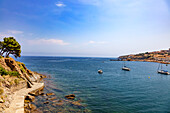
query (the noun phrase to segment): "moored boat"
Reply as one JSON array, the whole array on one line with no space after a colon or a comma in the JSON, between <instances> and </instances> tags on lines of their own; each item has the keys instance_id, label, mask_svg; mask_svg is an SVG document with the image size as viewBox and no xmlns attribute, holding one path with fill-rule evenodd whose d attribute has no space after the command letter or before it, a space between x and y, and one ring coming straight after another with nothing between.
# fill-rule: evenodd
<instances>
[{"instance_id":1,"label":"moored boat","mask_svg":"<svg viewBox=\"0 0 170 113\"><path fill-rule=\"evenodd\" d=\"M170 75L170 74L167 70L163 70L162 68L162 64L159 64L158 70L157 71L159 74ZM166 66L167 66L167 65L166 64ZM160 69L159 70L159 68L160 68Z\"/></svg>"},{"instance_id":2,"label":"moored boat","mask_svg":"<svg viewBox=\"0 0 170 113\"><path fill-rule=\"evenodd\" d=\"M170 75L170 73L168 71L164 70L158 70L158 73L166 75Z\"/></svg>"},{"instance_id":3,"label":"moored boat","mask_svg":"<svg viewBox=\"0 0 170 113\"><path fill-rule=\"evenodd\" d=\"M122 68L122 70L129 71L130 71L130 68L128 67L126 67L125 62L125 60Z\"/></svg>"},{"instance_id":4,"label":"moored boat","mask_svg":"<svg viewBox=\"0 0 170 113\"><path fill-rule=\"evenodd\" d=\"M129 68L125 66L124 67L123 65L122 70L129 71L130 71L130 68Z\"/></svg>"},{"instance_id":5,"label":"moored boat","mask_svg":"<svg viewBox=\"0 0 170 113\"><path fill-rule=\"evenodd\" d=\"M101 74L104 72L102 70L98 70L98 73Z\"/></svg>"}]
</instances>

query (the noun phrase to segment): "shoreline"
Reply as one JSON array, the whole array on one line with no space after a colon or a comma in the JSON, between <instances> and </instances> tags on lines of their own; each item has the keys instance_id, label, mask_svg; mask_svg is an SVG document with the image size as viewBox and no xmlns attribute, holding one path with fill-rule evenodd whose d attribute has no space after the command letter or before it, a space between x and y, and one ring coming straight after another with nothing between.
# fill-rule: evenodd
<instances>
[{"instance_id":1,"label":"shoreline","mask_svg":"<svg viewBox=\"0 0 170 113\"><path fill-rule=\"evenodd\" d=\"M170 62L159 61L151 60L134 60L122 59L123 60L118 59L114 60L116 59L110 59L110 61L131 61L144 62L152 62L166 64L170 64Z\"/></svg>"},{"instance_id":2,"label":"shoreline","mask_svg":"<svg viewBox=\"0 0 170 113\"><path fill-rule=\"evenodd\" d=\"M9 106L9 108L8 108L3 112L8 113L24 113L24 103L25 97L29 95L30 92L37 91L41 91L44 87L44 83L32 83L35 85L32 85L32 88L24 88L19 90L15 92L14 93L12 96L12 100Z\"/></svg>"}]
</instances>

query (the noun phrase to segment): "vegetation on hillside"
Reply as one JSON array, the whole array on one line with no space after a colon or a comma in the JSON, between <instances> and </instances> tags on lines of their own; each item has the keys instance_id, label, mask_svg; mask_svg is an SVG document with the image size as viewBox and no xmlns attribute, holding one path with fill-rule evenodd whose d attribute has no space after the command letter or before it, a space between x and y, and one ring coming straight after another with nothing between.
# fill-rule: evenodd
<instances>
[{"instance_id":1,"label":"vegetation on hillside","mask_svg":"<svg viewBox=\"0 0 170 113\"><path fill-rule=\"evenodd\" d=\"M21 76L19 76L20 74L16 71L7 71L2 67L0 65L0 74L1 76L6 75L14 76L19 77Z\"/></svg>"}]
</instances>

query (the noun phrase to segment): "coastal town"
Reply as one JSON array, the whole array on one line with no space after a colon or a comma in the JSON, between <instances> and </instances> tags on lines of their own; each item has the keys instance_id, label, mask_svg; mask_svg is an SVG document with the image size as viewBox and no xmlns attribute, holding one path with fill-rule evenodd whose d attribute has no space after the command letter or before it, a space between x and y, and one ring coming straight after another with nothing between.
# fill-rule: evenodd
<instances>
[{"instance_id":1,"label":"coastal town","mask_svg":"<svg viewBox=\"0 0 170 113\"><path fill-rule=\"evenodd\" d=\"M149 52L141 53L137 54L133 54L121 56L118 57L118 60L125 61L138 61L151 62L155 62L167 64L170 64L170 47L168 50L164 50Z\"/></svg>"}]
</instances>

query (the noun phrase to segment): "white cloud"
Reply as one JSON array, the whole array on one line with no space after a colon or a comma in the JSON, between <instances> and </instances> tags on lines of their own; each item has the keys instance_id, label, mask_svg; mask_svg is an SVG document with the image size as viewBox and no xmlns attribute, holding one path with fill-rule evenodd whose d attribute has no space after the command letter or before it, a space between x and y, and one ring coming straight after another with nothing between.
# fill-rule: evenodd
<instances>
[{"instance_id":1,"label":"white cloud","mask_svg":"<svg viewBox=\"0 0 170 113\"><path fill-rule=\"evenodd\" d=\"M31 44L40 44L38 45L42 44L40 45L49 44L62 45L66 45L70 44L63 41L64 40L54 39L37 39L35 40L29 40L27 41Z\"/></svg>"},{"instance_id":2,"label":"white cloud","mask_svg":"<svg viewBox=\"0 0 170 113\"><path fill-rule=\"evenodd\" d=\"M104 44L108 42L102 41L89 41L88 44Z\"/></svg>"},{"instance_id":3,"label":"white cloud","mask_svg":"<svg viewBox=\"0 0 170 113\"><path fill-rule=\"evenodd\" d=\"M91 42L91 44L96 42L92 41L89 41L90 44Z\"/></svg>"},{"instance_id":4,"label":"white cloud","mask_svg":"<svg viewBox=\"0 0 170 113\"><path fill-rule=\"evenodd\" d=\"M57 3L56 6L58 7L62 7L67 6L65 4L61 3Z\"/></svg>"},{"instance_id":5,"label":"white cloud","mask_svg":"<svg viewBox=\"0 0 170 113\"><path fill-rule=\"evenodd\" d=\"M23 32L24 31L12 30L8 30L8 33L11 34L22 34Z\"/></svg>"}]
</instances>

